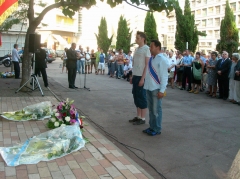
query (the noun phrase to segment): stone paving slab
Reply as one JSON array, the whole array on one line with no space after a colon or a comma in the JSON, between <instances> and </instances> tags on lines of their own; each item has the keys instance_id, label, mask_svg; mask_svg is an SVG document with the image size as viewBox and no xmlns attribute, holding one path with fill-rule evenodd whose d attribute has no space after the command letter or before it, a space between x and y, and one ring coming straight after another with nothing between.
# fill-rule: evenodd
<instances>
[{"instance_id":1,"label":"stone paving slab","mask_svg":"<svg viewBox=\"0 0 240 179\"><path fill-rule=\"evenodd\" d=\"M105 179L109 179L113 178L120 179L124 178L131 179L142 179L153 178L124 154L115 146L92 127L85 120L84 123L85 124L83 134L89 141L84 148L78 151L61 158L47 162L39 162L38 164L22 165L15 167L8 167L0 155L0 179L75 179L98 179L96 178ZM28 138L49 130L46 126L47 120L41 121L34 121L16 122L10 121L0 118L0 146L6 146L4 147L12 146L15 144L24 142ZM45 97L0 97L0 112L15 111L24 108L25 106L45 101L51 101L55 106L59 102L53 97L49 96Z\"/></svg>"}]
</instances>

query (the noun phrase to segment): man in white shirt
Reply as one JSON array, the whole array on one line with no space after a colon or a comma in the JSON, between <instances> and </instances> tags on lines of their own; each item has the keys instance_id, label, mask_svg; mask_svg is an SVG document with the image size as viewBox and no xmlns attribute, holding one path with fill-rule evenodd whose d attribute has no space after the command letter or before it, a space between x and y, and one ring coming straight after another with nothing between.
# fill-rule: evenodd
<instances>
[{"instance_id":1,"label":"man in white shirt","mask_svg":"<svg viewBox=\"0 0 240 179\"><path fill-rule=\"evenodd\" d=\"M174 88L174 76L176 63L176 59L173 55L173 52L171 51L170 50L168 59L169 63L169 68L168 69L169 75L169 79L171 83L171 87Z\"/></svg>"},{"instance_id":2,"label":"man in white shirt","mask_svg":"<svg viewBox=\"0 0 240 179\"><path fill-rule=\"evenodd\" d=\"M15 77L15 79L20 79L20 76L19 78L20 74L20 68L19 63L20 57L18 53L18 45L16 44L14 44L14 49L12 51L12 61L14 65Z\"/></svg>"},{"instance_id":3,"label":"man in white shirt","mask_svg":"<svg viewBox=\"0 0 240 179\"><path fill-rule=\"evenodd\" d=\"M129 64L129 62L126 62L125 66L124 67L124 73L123 78L126 79L127 77L127 81L129 81L129 77L132 76L132 66L133 65Z\"/></svg>"},{"instance_id":4,"label":"man in white shirt","mask_svg":"<svg viewBox=\"0 0 240 179\"><path fill-rule=\"evenodd\" d=\"M150 49L152 56L149 61L145 79L144 88L145 90L146 88L147 97L147 101L149 112L149 123L150 127L144 130L142 131L147 134L153 136L160 134L161 134L161 129L162 129L161 125L162 121L162 108L161 106L168 80L168 73L167 71L169 67L168 59L161 52L161 43L157 40L152 40L151 44L150 45Z\"/></svg>"},{"instance_id":5,"label":"man in white shirt","mask_svg":"<svg viewBox=\"0 0 240 179\"><path fill-rule=\"evenodd\" d=\"M136 37L136 42L139 46L136 50L133 57L133 68L132 72L133 76L134 77L130 78L130 83L133 84L132 95L133 93L134 102L137 109L137 117L136 117L131 120L128 121L133 123L135 125L145 124L145 118L147 107L146 91L143 87L149 58L151 56L149 48L145 43L146 43L146 36L144 32L142 32L138 31Z\"/></svg>"},{"instance_id":6,"label":"man in white shirt","mask_svg":"<svg viewBox=\"0 0 240 179\"><path fill-rule=\"evenodd\" d=\"M89 47L87 47L87 51L85 53L85 60L86 58L85 67L85 72L86 74L90 74L91 57L90 59L90 57L91 53L89 49Z\"/></svg>"}]
</instances>

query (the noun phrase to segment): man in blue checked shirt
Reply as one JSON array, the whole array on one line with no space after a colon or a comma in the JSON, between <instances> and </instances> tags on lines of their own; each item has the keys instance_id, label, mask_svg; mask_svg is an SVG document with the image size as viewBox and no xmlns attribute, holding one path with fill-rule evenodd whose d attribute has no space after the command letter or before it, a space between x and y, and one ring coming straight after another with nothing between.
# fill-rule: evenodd
<instances>
[{"instance_id":1,"label":"man in blue checked shirt","mask_svg":"<svg viewBox=\"0 0 240 179\"><path fill-rule=\"evenodd\" d=\"M192 76L191 69L193 58L190 54L190 51L188 50L186 50L186 55L184 57L183 62L184 68L182 82L182 88L179 90L185 90L186 86L186 77L188 80L188 90L186 91L190 91L191 90L191 86Z\"/></svg>"}]
</instances>

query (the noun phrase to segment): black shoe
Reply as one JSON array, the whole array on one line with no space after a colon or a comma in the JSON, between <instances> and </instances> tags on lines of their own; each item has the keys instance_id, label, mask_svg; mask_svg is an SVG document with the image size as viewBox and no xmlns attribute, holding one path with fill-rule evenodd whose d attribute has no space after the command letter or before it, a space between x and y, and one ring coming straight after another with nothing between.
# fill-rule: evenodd
<instances>
[{"instance_id":1,"label":"black shoe","mask_svg":"<svg viewBox=\"0 0 240 179\"><path fill-rule=\"evenodd\" d=\"M185 88L180 88L180 90L185 90Z\"/></svg>"},{"instance_id":2,"label":"black shoe","mask_svg":"<svg viewBox=\"0 0 240 179\"><path fill-rule=\"evenodd\" d=\"M70 86L68 87L71 89L76 89L74 87Z\"/></svg>"},{"instance_id":3,"label":"black shoe","mask_svg":"<svg viewBox=\"0 0 240 179\"><path fill-rule=\"evenodd\" d=\"M218 99L223 99L223 97L219 96L218 95Z\"/></svg>"},{"instance_id":4,"label":"black shoe","mask_svg":"<svg viewBox=\"0 0 240 179\"><path fill-rule=\"evenodd\" d=\"M139 118L137 117L132 118L134 119L129 120L129 122L135 122L139 120Z\"/></svg>"},{"instance_id":5,"label":"black shoe","mask_svg":"<svg viewBox=\"0 0 240 179\"><path fill-rule=\"evenodd\" d=\"M200 89L200 92L203 92L204 90L205 89Z\"/></svg>"},{"instance_id":6,"label":"black shoe","mask_svg":"<svg viewBox=\"0 0 240 179\"><path fill-rule=\"evenodd\" d=\"M77 88L79 87L74 86L74 88L78 89Z\"/></svg>"},{"instance_id":7,"label":"black shoe","mask_svg":"<svg viewBox=\"0 0 240 179\"><path fill-rule=\"evenodd\" d=\"M145 120L139 119L135 122L133 122L133 125L138 125L145 124Z\"/></svg>"},{"instance_id":8,"label":"black shoe","mask_svg":"<svg viewBox=\"0 0 240 179\"><path fill-rule=\"evenodd\" d=\"M190 87L187 91L191 91Z\"/></svg>"},{"instance_id":9,"label":"black shoe","mask_svg":"<svg viewBox=\"0 0 240 179\"><path fill-rule=\"evenodd\" d=\"M223 98L223 100L227 100L227 98Z\"/></svg>"},{"instance_id":10,"label":"black shoe","mask_svg":"<svg viewBox=\"0 0 240 179\"><path fill-rule=\"evenodd\" d=\"M18 78L14 78L17 79L21 79L19 76Z\"/></svg>"}]
</instances>

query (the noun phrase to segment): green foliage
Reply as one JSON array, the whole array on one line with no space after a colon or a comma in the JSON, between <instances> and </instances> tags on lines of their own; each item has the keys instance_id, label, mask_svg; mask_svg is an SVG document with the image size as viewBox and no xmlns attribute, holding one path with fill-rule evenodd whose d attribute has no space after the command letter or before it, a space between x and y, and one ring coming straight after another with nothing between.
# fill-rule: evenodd
<instances>
[{"instance_id":1,"label":"green foliage","mask_svg":"<svg viewBox=\"0 0 240 179\"><path fill-rule=\"evenodd\" d=\"M97 39L97 43L99 47L103 49L104 53L107 54L107 52L112 41L113 35L109 38L108 37L107 23L105 17L102 17L100 22L100 26L98 26L98 36L96 33L95 35Z\"/></svg>"},{"instance_id":2,"label":"green foliage","mask_svg":"<svg viewBox=\"0 0 240 179\"><path fill-rule=\"evenodd\" d=\"M186 42L188 42L188 49L192 51L193 52L195 52L198 42L199 38L198 37L199 35L204 36L206 36L207 35L203 33L198 31L196 26L195 24L194 15L191 14L191 10L189 0L185 0L184 14L183 15L182 10L177 1L175 4L175 9L177 24L175 36L175 48L181 51L187 50L186 49Z\"/></svg>"},{"instance_id":3,"label":"green foliage","mask_svg":"<svg viewBox=\"0 0 240 179\"><path fill-rule=\"evenodd\" d=\"M116 47L117 51L119 49L123 49L123 50L126 54L130 50L130 46L131 40L132 30L130 33L130 28L128 28L127 22L125 18L121 15L118 23L117 38Z\"/></svg>"},{"instance_id":4,"label":"green foliage","mask_svg":"<svg viewBox=\"0 0 240 179\"><path fill-rule=\"evenodd\" d=\"M236 23L235 23L233 11L231 9L227 0L226 2L225 15L221 22L220 33L220 41L217 45L216 48L218 52L226 51L231 55L233 53L238 51L239 41L238 28L236 27Z\"/></svg>"},{"instance_id":5,"label":"green foliage","mask_svg":"<svg viewBox=\"0 0 240 179\"><path fill-rule=\"evenodd\" d=\"M157 26L156 23L155 19L153 15L153 13L147 12L144 23L144 31L146 35L147 39L146 40L148 46L150 46L151 40L158 40Z\"/></svg>"}]
</instances>

